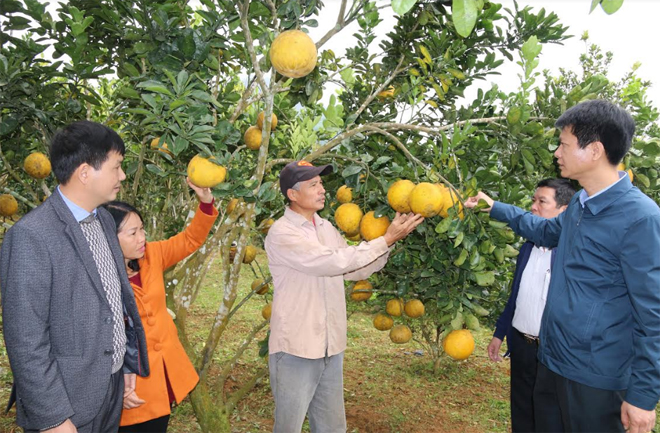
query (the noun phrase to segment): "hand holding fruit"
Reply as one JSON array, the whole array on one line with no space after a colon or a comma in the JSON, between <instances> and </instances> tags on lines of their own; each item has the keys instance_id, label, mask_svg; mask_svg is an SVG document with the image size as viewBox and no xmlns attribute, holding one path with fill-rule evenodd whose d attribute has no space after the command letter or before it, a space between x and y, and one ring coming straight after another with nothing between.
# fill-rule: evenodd
<instances>
[{"instance_id":1,"label":"hand holding fruit","mask_svg":"<svg viewBox=\"0 0 660 433\"><path fill-rule=\"evenodd\" d=\"M465 201L465 207L472 209L477 206L479 200L484 200L488 204L488 208L481 209L486 212L490 212L493 206L494 200L487 195L481 191L479 191L476 196L470 197Z\"/></svg>"},{"instance_id":2,"label":"hand holding fruit","mask_svg":"<svg viewBox=\"0 0 660 433\"><path fill-rule=\"evenodd\" d=\"M420 224L424 221L424 217L418 214L411 213L403 214L397 212L396 216L388 228L384 236L384 237L389 247L396 242L404 238L410 233Z\"/></svg>"},{"instance_id":3,"label":"hand holding fruit","mask_svg":"<svg viewBox=\"0 0 660 433\"><path fill-rule=\"evenodd\" d=\"M190 188L194 190L199 199L203 203L212 203L214 198L210 188L205 188L199 187L193 184L187 176L186 181L190 187Z\"/></svg>"}]
</instances>

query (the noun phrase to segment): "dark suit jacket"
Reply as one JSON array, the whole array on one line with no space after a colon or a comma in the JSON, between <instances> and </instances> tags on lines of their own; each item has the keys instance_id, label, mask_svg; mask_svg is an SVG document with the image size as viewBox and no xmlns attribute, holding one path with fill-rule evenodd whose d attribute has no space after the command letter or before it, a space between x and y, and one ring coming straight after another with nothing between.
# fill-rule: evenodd
<instances>
[{"instance_id":1,"label":"dark suit jacket","mask_svg":"<svg viewBox=\"0 0 660 433\"><path fill-rule=\"evenodd\" d=\"M497 320L494 336L502 341L506 336L507 342L510 341L510 337L513 327L511 326L515 311L517 298L519 291L520 283L523 272L528 262L532 250L534 246L533 242L527 241L520 248L513 279L511 293L504 310ZM551 253L551 268L554 263L555 253L554 248ZM510 347L505 355L510 354Z\"/></svg>"},{"instance_id":2,"label":"dark suit jacket","mask_svg":"<svg viewBox=\"0 0 660 433\"><path fill-rule=\"evenodd\" d=\"M17 392L17 424L26 429L43 429L70 418L77 427L91 421L98 412L108 389L111 374L113 339L112 313L93 258L82 230L59 193L55 192L41 205L26 215L6 232L0 255L0 282L2 297L4 336ZM143 376L149 373L145 336L125 266L113 219L105 209L99 208L97 213L115 260L120 277L128 341L124 367Z\"/></svg>"}]
</instances>

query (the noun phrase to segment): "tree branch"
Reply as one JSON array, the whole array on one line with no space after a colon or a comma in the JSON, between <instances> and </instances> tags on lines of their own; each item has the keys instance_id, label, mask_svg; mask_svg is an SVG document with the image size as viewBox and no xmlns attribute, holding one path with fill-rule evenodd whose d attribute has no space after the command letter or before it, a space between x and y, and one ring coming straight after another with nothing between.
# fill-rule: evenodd
<instances>
[{"instance_id":1,"label":"tree branch","mask_svg":"<svg viewBox=\"0 0 660 433\"><path fill-rule=\"evenodd\" d=\"M239 6L239 10L241 19L241 25L246 41L245 45L248 50L258 82L264 93L266 92L267 86L264 77L264 75L260 68L254 47L254 42L250 30L248 20L248 16L250 0L244 0L243 7Z\"/></svg>"}]
</instances>

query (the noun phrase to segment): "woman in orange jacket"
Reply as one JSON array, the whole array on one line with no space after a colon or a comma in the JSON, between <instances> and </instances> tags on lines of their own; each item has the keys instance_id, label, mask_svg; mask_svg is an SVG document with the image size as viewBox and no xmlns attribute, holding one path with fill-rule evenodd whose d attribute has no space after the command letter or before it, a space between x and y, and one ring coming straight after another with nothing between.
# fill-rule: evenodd
<instances>
[{"instance_id":1,"label":"woman in orange jacket","mask_svg":"<svg viewBox=\"0 0 660 433\"><path fill-rule=\"evenodd\" d=\"M141 215L135 208L125 203L115 201L104 205L113 216L117 227L117 233L147 339L148 355L151 374L147 377L137 379L135 390L124 397L124 409L121 416L119 433L138 432L143 433L166 432L173 402L180 403L197 384L198 376L178 338L178 333L172 318L167 310L163 272L197 250L205 241L218 215L210 189L196 187L187 179L188 184L198 196L200 204L190 225L182 232L164 241L147 242Z\"/></svg>"}]
</instances>

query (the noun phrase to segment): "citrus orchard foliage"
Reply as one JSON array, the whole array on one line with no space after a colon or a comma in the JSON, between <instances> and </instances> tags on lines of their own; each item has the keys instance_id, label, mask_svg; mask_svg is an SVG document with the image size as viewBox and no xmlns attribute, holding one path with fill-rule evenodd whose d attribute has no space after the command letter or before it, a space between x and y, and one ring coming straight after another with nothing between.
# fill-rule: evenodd
<instances>
[{"instance_id":1,"label":"citrus orchard foliage","mask_svg":"<svg viewBox=\"0 0 660 433\"><path fill-rule=\"evenodd\" d=\"M229 392L225 386L235 364L266 326L270 315L270 294L258 295L269 281L255 249L284 206L276 181L279 169L293 158L334 165L335 173L324 182L330 198L345 186L336 202L321 211L355 241L380 233L399 205L405 210L404 196L423 185L410 207L432 205L427 221L395 248L386 269L370 278L372 288L346 291L376 305L388 313L374 318L376 328L388 331L396 343L419 340L435 360L442 355L444 336L490 320L505 298L518 239L507 229L481 214L461 209L460 200L480 188L505 201L525 205L538 179L557 174L551 157L558 137L552 122L562 111L582 100L605 96L631 109L641 129L632 154L624 163L634 171L636 184L658 199L658 113L645 99L647 84L631 73L618 84L607 79L607 62L593 49L584 57L581 77L567 72L556 78L538 73L537 64L543 44L561 42L567 35L554 14L528 9L503 10L496 2L475 1L474 25L467 33L465 1L414 2L377 47L373 45L381 20L377 4L363 0L342 1L336 25L317 41L302 50L271 47L279 34L314 27L324 11L320 0L249 1L203 0L197 10L180 1L71 0L52 16L40 0L3 0L0 4L0 156L3 192L16 199L19 215L40 203L56 184L52 175L32 177L21 167L32 152L48 153L45 144L57 129L81 117L101 121L118 130L127 144L125 166L128 177L120 198L141 208L151 240L178 232L195 204L183 179L190 161L196 157L212 159L214 193L222 212L211 238L199 252L169 273L167 290L181 339L202 377L190 400L204 432L230 431L229 417L236 404L267 371L265 363L254 367L254 377ZM190 341L186 317L210 264L222 263L219 285L223 293L203 344ZM263 306L264 322L245 333L245 343L228 359L217 360L217 349L235 309L251 303ZM506 57L520 63L520 90L507 95L495 87L478 93L474 100L461 100L467 88L495 73ZM260 282L245 299L236 299L240 266L250 266ZM342 57L329 48L332 38L351 38L350 47ZM0 202L8 214L14 203L3 196ZM355 22L359 31L349 36L344 27ZM41 55L52 42L53 58ZM396 194L391 185L404 185Z\"/></svg>"}]
</instances>

